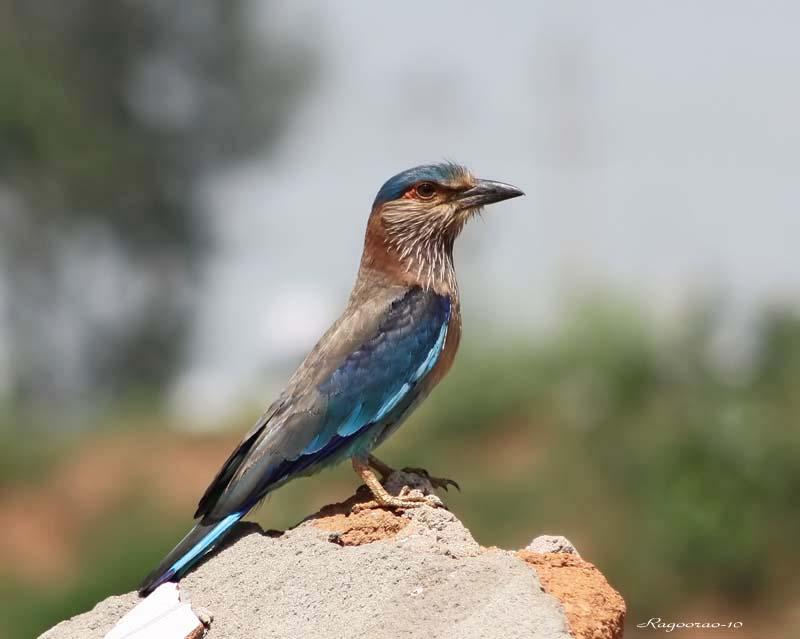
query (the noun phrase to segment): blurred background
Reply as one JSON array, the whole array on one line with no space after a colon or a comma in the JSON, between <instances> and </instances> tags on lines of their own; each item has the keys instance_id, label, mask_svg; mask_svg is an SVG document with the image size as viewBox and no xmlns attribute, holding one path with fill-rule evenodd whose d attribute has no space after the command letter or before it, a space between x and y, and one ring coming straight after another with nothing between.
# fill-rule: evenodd
<instances>
[{"instance_id":1,"label":"blurred background","mask_svg":"<svg viewBox=\"0 0 800 639\"><path fill-rule=\"evenodd\" d=\"M736 636L781 639L800 633L800 311L800 179L799 5L789 2L498 2L472 9L455 2L355 3L189 0L0 0L0 613L2 638L28 638L109 595L130 590L187 529L197 499L227 454L342 307L356 270L369 206L382 181L403 168L446 158L465 163L481 176L511 182L529 195L494 208L467 229L456 251L466 320L462 352L449 378L380 454L392 464L422 466L460 481L464 493L446 495L450 506L483 544L519 549L540 533L564 534L619 588L628 603L629 637L646 620L744 622ZM251 516L267 528L285 528L326 503L347 497L358 483L348 467L288 485Z\"/></svg>"}]
</instances>

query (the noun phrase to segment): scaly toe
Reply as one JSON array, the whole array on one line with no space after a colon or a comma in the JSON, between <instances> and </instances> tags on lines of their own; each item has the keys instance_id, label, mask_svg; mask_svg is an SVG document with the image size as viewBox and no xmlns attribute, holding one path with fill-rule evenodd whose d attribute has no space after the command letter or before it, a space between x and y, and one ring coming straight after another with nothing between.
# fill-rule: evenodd
<instances>
[{"instance_id":1,"label":"scaly toe","mask_svg":"<svg viewBox=\"0 0 800 639\"><path fill-rule=\"evenodd\" d=\"M351 507L351 512L356 513L366 510L381 508L404 509L418 508L425 505L436 508L440 507L444 507L442 500L435 495L415 496L409 494L408 487L404 487L404 491L401 491L400 496L391 498L381 502L377 500L372 500L355 504Z\"/></svg>"},{"instance_id":2,"label":"scaly toe","mask_svg":"<svg viewBox=\"0 0 800 639\"><path fill-rule=\"evenodd\" d=\"M374 500L369 500L371 501L356 503L351 508L351 512L356 513L368 510L379 508L380 504Z\"/></svg>"},{"instance_id":3,"label":"scaly toe","mask_svg":"<svg viewBox=\"0 0 800 639\"><path fill-rule=\"evenodd\" d=\"M432 494L426 496L425 499L426 504L434 508L446 508L444 502L437 496Z\"/></svg>"}]
</instances>

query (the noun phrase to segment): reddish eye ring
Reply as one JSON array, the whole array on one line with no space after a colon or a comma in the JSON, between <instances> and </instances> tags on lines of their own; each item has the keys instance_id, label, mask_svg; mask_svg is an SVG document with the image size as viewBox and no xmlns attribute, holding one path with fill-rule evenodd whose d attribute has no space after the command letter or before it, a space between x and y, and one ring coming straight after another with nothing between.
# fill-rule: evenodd
<instances>
[{"instance_id":1,"label":"reddish eye ring","mask_svg":"<svg viewBox=\"0 0 800 639\"><path fill-rule=\"evenodd\" d=\"M436 187L433 183L429 182L422 182L415 186L415 192L417 196L421 199L427 200L433 198L436 193Z\"/></svg>"}]
</instances>

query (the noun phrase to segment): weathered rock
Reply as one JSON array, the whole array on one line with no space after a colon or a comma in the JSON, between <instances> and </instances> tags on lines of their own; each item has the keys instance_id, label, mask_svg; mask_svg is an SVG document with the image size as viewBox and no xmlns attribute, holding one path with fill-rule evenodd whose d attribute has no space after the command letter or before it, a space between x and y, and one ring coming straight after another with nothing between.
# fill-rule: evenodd
<instances>
[{"instance_id":1,"label":"weathered rock","mask_svg":"<svg viewBox=\"0 0 800 639\"><path fill-rule=\"evenodd\" d=\"M556 535L540 535L533 539L530 544L523 550L539 553L560 553L573 554L579 558L580 555L574 546L569 540L562 536Z\"/></svg>"},{"instance_id":2,"label":"weathered rock","mask_svg":"<svg viewBox=\"0 0 800 639\"><path fill-rule=\"evenodd\" d=\"M554 570L556 566L531 560L526 552L515 553L481 547L450 511L427 506L399 513L380 509L350 512L353 504L370 498L363 488L347 502L327 507L289 531L264 533L256 524L241 524L230 542L180 581L181 596L203 620L211 619L206 636L210 639L301 637L312 639L351 637L499 638L567 639L570 635L565 611L575 629L570 610L585 593L582 586L579 598L566 597L564 606L543 590L537 574L543 567ZM100 639L139 601L134 592L102 601L91 611L60 624L43 635L48 639ZM539 577L555 596L563 596L561 582L546 571ZM586 599L584 608L591 608L595 599Z\"/></svg>"}]
</instances>

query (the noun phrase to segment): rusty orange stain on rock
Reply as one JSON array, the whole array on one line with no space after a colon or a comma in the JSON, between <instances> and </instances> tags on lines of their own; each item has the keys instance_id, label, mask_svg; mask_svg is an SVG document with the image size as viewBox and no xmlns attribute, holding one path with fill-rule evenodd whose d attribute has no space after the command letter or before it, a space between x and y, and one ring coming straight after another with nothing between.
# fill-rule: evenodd
<instances>
[{"instance_id":1,"label":"rusty orange stain on rock","mask_svg":"<svg viewBox=\"0 0 800 639\"><path fill-rule=\"evenodd\" d=\"M352 512L352 506L356 503L368 500L372 497L361 488L357 494L344 502L326 506L310 518L311 523L318 528L334 535L332 541L344 546L357 546L394 537L409 524L409 520L396 512L381 508Z\"/></svg>"},{"instance_id":2,"label":"rusty orange stain on rock","mask_svg":"<svg viewBox=\"0 0 800 639\"><path fill-rule=\"evenodd\" d=\"M623 635L626 606L621 596L608 582L601 572L592 564L572 554L558 553L538 553L522 550L517 552L517 556L535 569L545 591L555 597L562 603L570 628L571 634L577 639L621 639Z\"/></svg>"}]
</instances>

